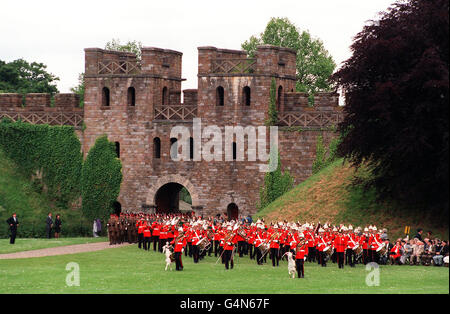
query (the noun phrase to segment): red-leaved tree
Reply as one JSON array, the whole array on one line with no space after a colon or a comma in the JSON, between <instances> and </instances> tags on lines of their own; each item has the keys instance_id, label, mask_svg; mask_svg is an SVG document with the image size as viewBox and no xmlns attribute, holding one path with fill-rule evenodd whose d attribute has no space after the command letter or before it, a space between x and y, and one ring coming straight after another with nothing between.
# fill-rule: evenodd
<instances>
[{"instance_id":1,"label":"red-leaved tree","mask_svg":"<svg viewBox=\"0 0 450 314\"><path fill-rule=\"evenodd\" d=\"M448 217L449 163L449 21L449 0L409 0L396 2L385 12L381 13L379 20L370 22L355 38L351 48L353 54L333 77L345 92L345 120L338 126L344 138L338 150L356 166L366 163L372 172L372 178L365 182L368 187L375 187L380 199L396 199L408 206L420 207Z\"/></svg>"}]
</instances>

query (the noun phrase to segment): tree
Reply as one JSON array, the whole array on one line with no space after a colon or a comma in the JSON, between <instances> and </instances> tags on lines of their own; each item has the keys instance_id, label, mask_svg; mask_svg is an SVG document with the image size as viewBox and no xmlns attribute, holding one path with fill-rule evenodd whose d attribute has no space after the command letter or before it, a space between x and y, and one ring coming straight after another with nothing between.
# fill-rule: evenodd
<instances>
[{"instance_id":1,"label":"tree","mask_svg":"<svg viewBox=\"0 0 450 314\"><path fill-rule=\"evenodd\" d=\"M107 136L103 135L97 139L94 145L90 150L83 164L81 178L82 204L83 215L92 220L98 218L105 220L110 213L112 213L113 203L116 201L120 191L120 186L122 181L121 162L117 157L114 143L108 141Z\"/></svg>"},{"instance_id":2,"label":"tree","mask_svg":"<svg viewBox=\"0 0 450 314\"><path fill-rule=\"evenodd\" d=\"M271 154L270 159L273 160L273 158L278 158L277 168L275 171L266 173L264 179L264 184L260 191L260 197L259 210L264 208L273 201L287 192L292 189L294 181L292 177L288 171L281 172L281 161L280 156L278 150L275 150L275 154L271 149Z\"/></svg>"},{"instance_id":3,"label":"tree","mask_svg":"<svg viewBox=\"0 0 450 314\"><path fill-rule=\"evenodd\" d=\"M46 70L47 66L42 63L34 62L30 63L22 59L18 59L8 63L0 60L0 92L21 93L21 94L30 93L47 93L54 94L58 92L56 82L60 79Z\"/></svg>"},{"instance_id":4,"label":"tree","mask_svg":"<svg viewBox=\"0 0 450 314\"><path fill-rule=\"evenodd\" d=\"M397 2L380 15L380 19L365 26L355 38L351 48L353 54L343 65L333 78L345 90L345 118L338 128L342 135L342 142L339 147L339 151L356 166L367 164L373 177L365 183L366 187L374 187L380 199L395 199L407 205L435 211L448 216L449 181L448 156L449 124L448 120L449 108L449 4L447 0L433 0L427 1L409 0Z\"/></svg>"},{"instance_id":5,"label":"tree","mask_svg":"<svg viewBox=\"0 0 450 314\"><path fill-rule=\"evenodd\" d=\"M329 79L334 70L336 65L333 59L325 48L321 40L312 38L308 31L300 32L296 26L286 18L271 18L264 31L259 37L252 36L240 46L246 51L250 57L254 57L258 45L267 44L294 49L297 53L297 79L296 90L300 92L305 92L310 94L314 94L321 91L330 91L334 88Z\"/></svg>"},{"instance_id":6,"label":"tree","mask_svg":"<svg viewBox=\"0 0 450 314\"><path fill-rule=\"evenodd\" d=\"M129 52L136 54L136 57L139 62L141 59L141 53L142 43L138 41L132 40L134 41L129 41L122 45L119 39L113 39L105 44L105 49L110 50Z\"/></svg>"},{"instance_id":7,"label":"tree","mask_svg":"<svg viewBox=\"0 0 450 314\"><path fill-rule=\"evenodd\" d=\"M72 92L78 95L79 95L80 102L79 105L80 107L84 107L84 96L85 90L84 73L80 73L78 79L78 85L70 89Z\"/></svg>"}]
</instances>

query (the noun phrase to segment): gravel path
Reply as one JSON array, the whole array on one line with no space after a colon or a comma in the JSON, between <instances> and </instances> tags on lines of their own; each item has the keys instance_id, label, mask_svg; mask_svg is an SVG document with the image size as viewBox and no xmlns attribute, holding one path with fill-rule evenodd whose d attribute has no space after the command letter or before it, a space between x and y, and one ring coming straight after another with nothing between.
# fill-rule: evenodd
<instances>
[{"instance_id":1,"label":"gravel path","mask_svg":"<svg viewBox=\"0 0 450 314\"><path fill-rule=\"evenodd\" d=\"M10 259L27 258L49 256L72 254L86 252L96 251L111 248L115 248L130 245L129 243L126 243L118 245L109 245L109 242L96 242L98 243L93 243L72 245L49 248L34 250L12 253L0 254L0 259Z\"/></svg>"}]
</instances>

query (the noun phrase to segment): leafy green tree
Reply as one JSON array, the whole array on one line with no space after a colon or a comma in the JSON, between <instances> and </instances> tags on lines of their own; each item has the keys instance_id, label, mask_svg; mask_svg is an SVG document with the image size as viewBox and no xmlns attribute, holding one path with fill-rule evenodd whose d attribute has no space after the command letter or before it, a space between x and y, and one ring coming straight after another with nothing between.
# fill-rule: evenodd
<instances>
[{"instance_id":1,"label":"leafy green tree","mask_svg":"<svg viewBox=\"0 0 450 314\"><path fill-rule=\"evenodd\" d=\"M28 93L47 93L54 94L58 92L56 82L60 79L46 70L47 66L42 63L34 62L30 63L22 59L18 59L8 63L0 60L0 92L4 92L19 93L23 94Z\"/></svg>"},{"instance_id":2,"label":"leafy green tree","mask_svg":"<svg viewBox=\"0 0 450 314\"><path fill-rule=\"evenodd\" d=\"M83 215L89 219L101 218L104 221L110 213L112 213L113 203L116 201L120 191L120 187L122 180L122 168L121 161L117 157L114 143L108 141L107 136L103 135L97 139L94 145L90 150L82 167L81 180L82 207Z\"/></svg>"},{"instance_id":3,"label":"leafy green tree","mask_svg":"<svg viewBox=\"0 0 450 314\"><path fill-rule=\"evenodd\" d=\"M271 151L270 159L273 160L273 158L278 158L278 162L276 170L272 172L268 172L265 174L264 183L260 190L260 202L258 206L260 211L261 210L276 199L292 189L294 182L293 178L287 170L283 172L281 170L281 162L280 155L278 151L275 152Z\"/></svg>"},{"instance_id":4,"label":"leafy green tree","mask_svg":"<svg viewBox=\"0 0 450 314\"><path fill-rule=\"evenodd\" d=\"M124 44L121 43L119 39L113 39L105 44L105 49L110 50L129 52L136 54L137 60L140 61L141 59L141 53L142 43L138 41L132 40L134 41L128 41Z\"/></svg>"},{"instance_id":5,"label":"leafy green tree","mask_svg":"<svg viewBox=\"0 0 450 314\"><path fill-rule=\"evenodd\" d=\"M84 73L80 73L78 79L78 85L70 89L72 92L78 95L79 95L80 102L79 106L82 107L84 107L84 98L85 88L84 77Z\"/></svg>"},{"instance_id":6,"label":"leafy green tree","mask_svg":"<svg viewBox=\"0 0 450 314\"><path fill-rule=\"evenodd\" d=\"M242 49L246 50L250 57L254 57L258 45L269 44L293 49L297 52L296 71L297 79L296 90L300 92L305 92L310 94L314 94L321 91L331 91L334 87L329 79L334 70L336 65L333 59L325 48L321 40L313 38L308 31L300 31L295 25L286 18L271 18L264 31L258 36L252 36L241 45Z\"/></svg>"}]
</instances>

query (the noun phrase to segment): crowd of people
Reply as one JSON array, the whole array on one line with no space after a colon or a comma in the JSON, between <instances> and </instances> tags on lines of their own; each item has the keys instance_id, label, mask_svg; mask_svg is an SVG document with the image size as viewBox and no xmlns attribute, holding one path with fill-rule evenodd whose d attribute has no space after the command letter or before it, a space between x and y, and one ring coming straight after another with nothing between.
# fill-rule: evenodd
<instances>
[{"instance_id":1,"label":"crowd of people","mask_svg":"<svg viewBox=\"0 0 450 314\"><path fill-rule=\"evenodd\" d=\"M417 234L411 240L408 236L393 241L389 239L387 230L378 228L374 225L359 227L314 223L307 223L280 221L267 223L263 220L242 219L229 221L222 216L204 218L193 214L167 214L123 213L118 216L112 214L107 225L110 245L124 242L137 243L139 249L157 251L163 253L166 249L170 249L178 271L183 270L182 256L193 258L193 263L199 263L206 255L218 257L228 270L234 268L234 256L247 257L259 265L269 262L274 267L279 267L281 259L287 259L290 251L295 259L296 269L300 278L304 277L304 262L318 263L324 268L330 262L343 269L345 264L353 268L357 263L365 264L373 262L380 264L448 266L448 241L429 237L422 238L423 230L419 229Z\"/></svg>"}]
</instances>

